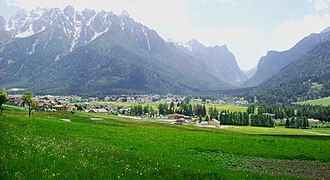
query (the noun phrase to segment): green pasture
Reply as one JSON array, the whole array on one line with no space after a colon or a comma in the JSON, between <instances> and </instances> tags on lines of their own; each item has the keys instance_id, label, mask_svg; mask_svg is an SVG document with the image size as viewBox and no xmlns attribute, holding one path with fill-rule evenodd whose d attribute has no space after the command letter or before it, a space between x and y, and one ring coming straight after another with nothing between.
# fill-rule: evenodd
<instances>
[{"instance_id":1,"label":"green pasture","mask_svg":"<svg viewBox=\"0 0 330 180\"><path fill-rule=\"evenodd\" d=\"M304 104L309 105L317 105L330 106L330 97L325 97L327 98L323 98L314 100L310 100L302 102L301 102L295 104L306 105Z\"/></svg>"},{"instance_id":2,"label":"green pasture","mask_svg":"<svg viewBox=\"0 0 330 180\"><path fill-rule=\"evenodd\" d=\"M231 105L227 104L219 105L206 104L206 106L207 110L210 107L216 107L218 111L227 110L227 111L236 112L246 112L247 108L248 107L240 106Z\"/></svg>"},{"instance_id":3,"label":"green pasture","mask_svg":"<svg viewBox=\"0 0 330 180\"><path fill-rule=\"evenodd\" d=\"M274 128L263 127L243 126L223 126L223 131L235 132L240 133L246 134L265 135L300 135L305 136L312 135L329 136L330 138L330 128L322 128L304 129L286 128L282 126L278 126Z\"/></svg>"}]
</instances>

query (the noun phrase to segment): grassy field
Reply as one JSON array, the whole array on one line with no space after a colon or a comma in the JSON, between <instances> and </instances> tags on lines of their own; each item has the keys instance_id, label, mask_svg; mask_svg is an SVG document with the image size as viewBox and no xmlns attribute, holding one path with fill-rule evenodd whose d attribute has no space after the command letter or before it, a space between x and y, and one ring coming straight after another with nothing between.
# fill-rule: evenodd
<instances>
[{"instance_id":1,"label":"grassy field","mask_svg":"<svg viewBox=\"0 0 330 180\"><path fill-rule=\"evenodd\" d=\"M218 111L225 110L235 112L246 112L247 108L248 107L238 106L226 104L220 105L215 105L207 104L206 106L207 110L209 107L216 107Z\"/></svg>"},{"instance_id":2,"label":"grassy field","mask_svg":"<svg viewBox=\"0 0 330 180\"><path fill-rule=\"evenodd\" d=\"M117 178L132 179L224 179L294 179L298 178L330 179L330 138L328 129L307 130L302 131L294 129L276 128L238 127L229 127L221 129L203 128L165 124L154 121L147 121L135 120L103 115L104 121L91 121L90 117L96 117L95 114L79 113L71 114L67 112L35 112L32 118L27 117L27 112L21 109L5 106L4 114L0 118L0 179L47 179L51 178L64 179L113 179ZM60 119L70 119L72 122L65 122Z\"/></svg>"},{"instance_id":3,"label":"grassy field","mask_svg":"<svg viewBox=\"0 0 330 180\"><path fill-rule=\"evenodd\" d=\"M330 106L330 97L325 97L327 98L324 98L313 100L306 101L297 103L298 104L305 105L303 104L316 105Z\"/></svg>"},{"instance_id":4,"label":"grassy field","mask_svg":"<svg viewBox=\"0 0 330 180\"><path fill-rule=\"evenodd\" d=\"M240 126L225 126L224 131L236 132L239 133L247 134L262 135L298 135L305 136L312 135L329 136L330 139L330 128L324 128L304 129L294 129L282 127L271 128L263 127Z\"/></svg>"}]
</instances>

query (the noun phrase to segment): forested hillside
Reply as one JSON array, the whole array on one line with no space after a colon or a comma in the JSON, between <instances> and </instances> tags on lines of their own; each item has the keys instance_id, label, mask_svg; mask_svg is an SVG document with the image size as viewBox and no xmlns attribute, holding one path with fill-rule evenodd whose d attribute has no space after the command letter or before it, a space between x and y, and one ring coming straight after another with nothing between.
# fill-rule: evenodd
<instances>
[{"instance_id":1,"label":"forested hillside","mask_svg":"<svg viewBox=\"0 0 330 180\"><path fill-rule=\"evenodd\" d=\"M248 98L251 102L256 94L257 99L263 101L263 102L274 103L280 102L284 103L288 103L307 100L330 96L330 41L321 44L316 47L303 56L302 58L292 63L281 71L275 74L272 78L258 86L256 90L258 93L254 94L252 93Z\"/></svg>"}]
</instances>

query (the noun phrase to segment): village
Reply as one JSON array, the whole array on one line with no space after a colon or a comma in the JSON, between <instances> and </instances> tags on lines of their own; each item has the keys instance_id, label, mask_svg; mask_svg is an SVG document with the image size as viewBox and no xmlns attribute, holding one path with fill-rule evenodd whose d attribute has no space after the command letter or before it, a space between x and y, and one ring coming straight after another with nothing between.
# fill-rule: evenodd
<instances>
[{"instance_id":1,"label":"village","mask_svg":"<svg viewBox=\"0 0 330 180\"><path fill-rule=\"evenodd\" d=\"M163 103L170 106L171 104L175 106L180 105L183 101L187 101L187 97L174 95L170 94L166 95L161 95L156 94L152 95L136 95L132 96L128 95L119 95L107 96L103 98L91 97L82 97L74 95L72 96L61 96L47 95L39 96L41 95L34 96L34 100L38 102L37 106L33 108L36 111L69 111L73 113L79 111L94 114L112 115L141 120L147 120L151 118L162 120L159 122L180 125L192 125L216 127L220 127L220 121L214 118L212 119L200 119L196 116L188 116L174 112L170 114L161 114L157 108L154 114L150 114L146 113L137 115L131 113L132 107L133 105L158 106L158 104ZM227 103L225 101L218 99L209 100L203 99L192 98L188 100L193 103L210 104L214 105L225 104ZM28 108L27 103L25 105L21 95L9 95L9 103L21 107ZM243 106L248 103L245 101L233 101L233 104ZM91 118L91 120L101 120L98 118Z\"/></svg>"}]
</instances>

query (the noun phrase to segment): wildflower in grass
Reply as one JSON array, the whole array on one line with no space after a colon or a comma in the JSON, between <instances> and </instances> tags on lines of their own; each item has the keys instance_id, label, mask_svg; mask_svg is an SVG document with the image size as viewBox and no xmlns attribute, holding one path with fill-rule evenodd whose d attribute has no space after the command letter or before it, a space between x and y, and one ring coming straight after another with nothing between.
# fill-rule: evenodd
<instances>
[{"instance_id":1,"label":"wildflower in grass","mask_svg":"<svg viewBox=\"0 0 330 180\"><path fill-rule=\"evenodd\" d=\"M18 171L19 172L15 172L14 175L16 179L22 179L22 173Z\"/></svg>"},{"instance_id":2,"label":"wildflower in grass","mask_svg":"<svg viewBox=\"0 0 330 180\"><path fill-rule=\"evenodd\" d=\"M44 170L43 168L42 174L47 174L49 171L48 167L47 169L46 167Z\"/></svg>"}]
</instances>

